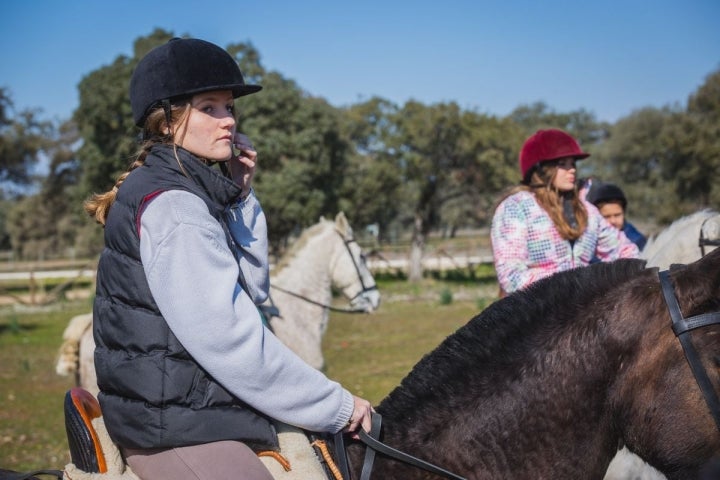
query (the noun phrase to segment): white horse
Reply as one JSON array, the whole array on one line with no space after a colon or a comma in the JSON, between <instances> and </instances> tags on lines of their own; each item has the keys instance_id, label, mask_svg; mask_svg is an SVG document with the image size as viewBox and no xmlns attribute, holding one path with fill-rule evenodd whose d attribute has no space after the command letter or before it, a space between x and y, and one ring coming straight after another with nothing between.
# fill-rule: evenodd
<instances>
[{"instance_id":1,"label":"white horse","mask_svg":"<svg viewBox=\"0 0 720 480\"><path fill-rule=\"evenodd\" d=\"M322 339L327 329L329 310L354 312L371 312L379 306L380 296L373 277L365 262L365 256L355 239L352 230L342 212L333 221L323 221L305 230L271 272L271 284L270 293L271 301L278 307L280 315L270 318L270 325L276 336L314 368L323 369ZM333 289L339 290L350 302L350 310L331 307Z\"/></svg>"},{"instance_id":2,"label":"white horse","mask_svg":"<svg viewBox=\"0 0 720 480\"><path fill-rule=\"evenodd\" d=\"M349 312L371 312L379 307L380 295L373 277L366 265L363 251L354 239L353 232L345 216L341 211L333 221L322 219L316 224L306 229L271 271L271 301L260 308L264 312L268 312L267 306L275 306L276 315L265 314L275 335L312 366L319 369L323 368L322 340L328 324L329 310L336 308L331 305L333 288L339 291L350 300ZM77 316L71 320L63 335L63 341L55 371L61 375L75 374L79 385L97 396L98 390L93 358L95 345L92 333L92 313Z\"/></svg>"},{"instance_id":3,"label":"white horse","mask_svg":"<svg viewBox=\"0 0 720 480\"><path fill-rule=\"evenodd\" d=\"M657 267L661 270L667 270L671 264L688 264L694 262L720 245L720 213L711 209L703 209L678 219L656 236L650 237L639 256L647 261L647 267ZM665 480L666 477L624 447L618 453L608 469L604 480Z\"/></svg>"},{"instance_id":4,"label":"white horse","mask_svg":"<svg viewBox=\"0 0 720 480\"><path fill-rule=\"evenodd\" d=\"M672 264L688 264L693 262L716 247L720 238L720 213L711 209L703 209L675 221L658 235L650 238L641 253L641 258L647 260L648 266L666 269Z\"/></svg>"}]
</instances>

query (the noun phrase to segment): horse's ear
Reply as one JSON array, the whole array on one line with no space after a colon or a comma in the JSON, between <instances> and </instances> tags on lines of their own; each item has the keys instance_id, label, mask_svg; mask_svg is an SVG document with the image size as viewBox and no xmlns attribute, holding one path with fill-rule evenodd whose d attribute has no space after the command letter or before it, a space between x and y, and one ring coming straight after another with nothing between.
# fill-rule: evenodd
<instances>
[{"instance_id":1,"label":"horse's ear","mask_svg":"<svg viewBox=\"0 0 720 480\"><path fill-rule=\"evenodd\" d=\"M335 220L335 226L336 230L344 236L347 236L348 232L351 232L350 226L348 221L346 217L342 211L336 215Z\"/></svg>"}]
</instances>

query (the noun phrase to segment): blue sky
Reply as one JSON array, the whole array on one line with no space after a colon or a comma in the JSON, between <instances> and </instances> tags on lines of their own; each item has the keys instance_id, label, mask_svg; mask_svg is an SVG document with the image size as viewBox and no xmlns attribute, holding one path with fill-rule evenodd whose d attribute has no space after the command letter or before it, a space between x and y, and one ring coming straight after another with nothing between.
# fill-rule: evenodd
<instances>
[{"instance_id":1,"label":"blue sky","mask_svg":"<svg viewBox=\"0 0 720 480\"><path fill-rule=\"evenodd\" d=\"M400 104L412 99L428 104L453 100L465 108L493 115L506 115L519 105L543 101L556 111L565 112L582 108L611 123L645 106L685 105L688 98L720 64L720 0L606 0L593 2L545 0L391 1L279 1L269 0L212 2L196 1L6 0L0 4L0 87L8 88L17 109L40 108L46 118L68 119L78 102L77 85L86 74L111 63L119 54L131 55L134 40L151 32L155 27L212 41L220 45L249 41L258 49L264 66L296 81L301 88L338 106L349 105L376 95Z\"/></svg>"}]
</instances>

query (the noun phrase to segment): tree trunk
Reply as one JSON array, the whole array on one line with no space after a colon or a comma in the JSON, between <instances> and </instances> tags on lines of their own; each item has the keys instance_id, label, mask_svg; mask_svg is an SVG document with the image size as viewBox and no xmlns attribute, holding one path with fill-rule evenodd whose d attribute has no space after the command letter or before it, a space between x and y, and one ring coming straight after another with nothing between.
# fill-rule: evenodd
<instances>
[{"instance_id":1,"label":"tree trunk","mask_svg":"<svg viewBox=\"0 0 720 480\"><path fill-rule=\"evenodd\" d=\"M425 235L423 227L423 219L420 214L416 214L413 229L408 270L408 280L411 282L418 282L422 280L423 276L423 271L422 262L425 240Z\"/></svg>"}]
</instances>

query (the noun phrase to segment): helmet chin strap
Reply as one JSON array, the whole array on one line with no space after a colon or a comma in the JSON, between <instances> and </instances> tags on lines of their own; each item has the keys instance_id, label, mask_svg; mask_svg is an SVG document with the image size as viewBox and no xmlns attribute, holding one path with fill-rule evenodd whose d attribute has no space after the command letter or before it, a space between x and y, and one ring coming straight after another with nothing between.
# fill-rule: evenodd
<instances>
[{"instance_id":1,"label":"helmet chin strap","mask_svg":"<svg viewBox=\"0 0 720 480\"><path fill-rule=\"evenodd\" d=\"M162 99L160 103L163 109L165 115L166 125L168 129L170 129L172 124L172 113L170 100L166 98L167 99Z\"/></svg>"}]
</instances>

